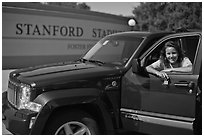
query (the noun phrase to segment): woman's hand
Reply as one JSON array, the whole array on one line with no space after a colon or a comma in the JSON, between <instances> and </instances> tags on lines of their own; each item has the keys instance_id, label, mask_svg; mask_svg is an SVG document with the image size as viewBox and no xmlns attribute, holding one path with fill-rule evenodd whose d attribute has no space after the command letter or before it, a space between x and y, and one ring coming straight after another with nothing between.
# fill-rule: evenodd
<instances>
[{"instance_id":1,"label":"woman's hand","mask_svg":"<svg viewBox=\"0 0 204 137\"><path fill-rule=\"evenodd\" d=\"M156 75L160 77L160 78L169 79L169 76L163 71L159 71L161 72L157 72Z\"/></svg>"},{"instance_id":2,"label":"woman's hand","mask_svg":"<svg viewBox=\"0 0 204 137\"><path fill-rule=\"evenodd\" d=\"M151 66L147 66L146 68L147 72L152 73L150 74L154 74L161 78L165 79L169 79L169 76L163 71L159 71L155 69Z\"/></svg>"}]
</instances>

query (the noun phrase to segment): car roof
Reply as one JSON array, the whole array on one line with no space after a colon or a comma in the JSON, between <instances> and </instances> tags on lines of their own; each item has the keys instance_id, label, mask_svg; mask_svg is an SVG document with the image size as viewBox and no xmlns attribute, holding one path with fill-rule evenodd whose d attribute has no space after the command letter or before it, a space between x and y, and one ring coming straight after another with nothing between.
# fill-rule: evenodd
<instances>
[{"instance_id":1,"label":"car roof","mask_svg":"<svg viewBox=\"0 0 204 137\"><path fill-rule=\"evenodd\" d=\"M184 34L188 34L191 33L189 34L197 33L201 33L199 34L203 33L199 31L192 31L182 32L168 31L170 32L166 31L155 32L143 31L126 31L128 32L123 32L115 33L108 36L123 36L130 37L145 38L151 38L149 39L159 38L159 37L161 38L168 35L173 34L179 34L177 35Z\"/></svg>"},{"instance_id":2,"label":"car roof","mask_svg":"<svg viewBox=\"0 0 204 137\"><path fill-rule=\"evenodd\" d=\"M152 36L150 37L157 36L164 36L175 33L176 32L155 32L141 31L126 31L128 32L123 32L115 33L108 36L121 36L134 37L138 37L143 38L148 37Z\"/></svg>"}]
</instances>

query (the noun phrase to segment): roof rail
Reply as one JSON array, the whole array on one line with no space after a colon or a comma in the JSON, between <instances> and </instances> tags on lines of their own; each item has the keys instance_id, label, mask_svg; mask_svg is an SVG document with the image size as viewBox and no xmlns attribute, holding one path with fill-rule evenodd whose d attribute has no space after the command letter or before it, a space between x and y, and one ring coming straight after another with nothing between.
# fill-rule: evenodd
<instances>
[{"instance_id":1,"label":"roof rail","mask_svg":"<svg viewBox=\"0 0 204 137\"><path fill-rule=\"evenodd\" d=\"M201 32L203 30L197 29L188 29L184 27L181 27L175 30L176 33L187 32Z\"/></svg>"},{"instance_id":2,"label":"roof rail","mask_svg":"<svg viewBox=\"0 0 204 137\"><path fill-rule=\"evenodd\" d=\"M185 32L189 32L186 28L182 27L180 27L174 31L177 33Z\"/></svg>"}]
</instances>

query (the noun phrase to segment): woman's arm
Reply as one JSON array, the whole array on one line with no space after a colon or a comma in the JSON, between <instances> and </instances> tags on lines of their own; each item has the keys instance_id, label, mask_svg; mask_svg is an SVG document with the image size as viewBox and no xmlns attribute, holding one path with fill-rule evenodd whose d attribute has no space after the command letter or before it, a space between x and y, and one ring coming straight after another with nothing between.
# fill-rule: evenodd
<instances>
[{"instance_id":1,"label":"woman's arm","mask_svg":"<svg viewBox=\"0 0 204 137\"><path fill-rule=\"evenodd\" d=\"M158 75L159 71L158 71L155 69L150 65L146 67L147 72L153 74Z\"/></svg>"},{"instance_id":2,"label":"woman's arm","mask_svg":"<svg viewBox=\"0 0 204 137\"><path fill-rule=\"evenodd\" d=\"M159 71L155 69L150 65L146 67L147 72L153 74L154 74L162 78L168 79L169 78L167 74L165 72L161 71Z\"/></svg>"},{"instance_id":3,"label":"woman's arm","mask_svg":"<svg viewBox=\"0 0 204 137\"><path fill-rule=\"evenodd\" d=\"M162 71L165 72L191 72L192 70L192 64L191 66L183 67L176 68L172 68L164 70Z\"/></svg>"},{"instance_id":4,"label":"woman's arm","mask_svg":"<svg viewBox=\"0 0 204 137\"><path fill-rule=\"evenodd\" d=\"M164 70L162 71L167 72L191 72L192 70L192 64L190 60L188 59L190 58L185 57L182 62L181 65L181 67L176 68L172 68Z\"/></svg>"}]
</instances>

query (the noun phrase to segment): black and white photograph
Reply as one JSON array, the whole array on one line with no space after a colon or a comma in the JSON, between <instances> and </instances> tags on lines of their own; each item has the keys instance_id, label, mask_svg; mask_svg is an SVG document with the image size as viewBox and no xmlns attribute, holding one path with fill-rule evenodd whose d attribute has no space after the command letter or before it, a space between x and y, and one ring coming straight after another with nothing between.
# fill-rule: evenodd
<instances>
[{"instance_id":1,"label":"black and white photograph","mask_svg":"<svg viewBox=\"0 0 204 137\"><path fill-rule=\"evenodd\" d=\"M11 2L3 1L2 6L2 120L2 135L202 135L202 1L163 2L127 1L94 2L90 1L36 2Z\"/></svg>"}]
</instances>

